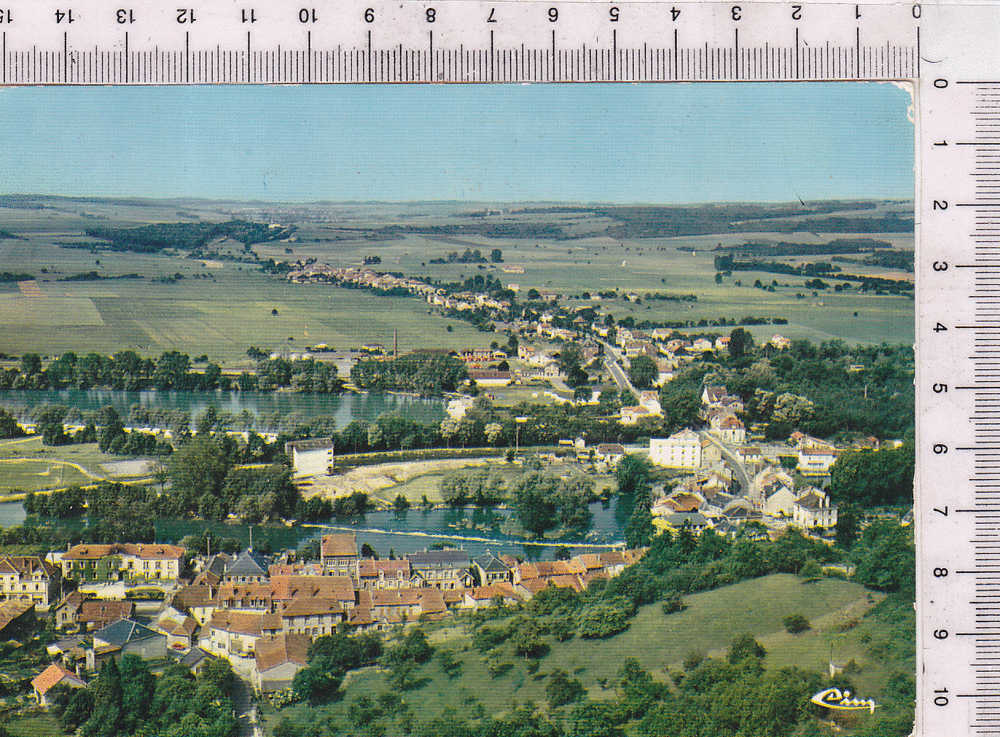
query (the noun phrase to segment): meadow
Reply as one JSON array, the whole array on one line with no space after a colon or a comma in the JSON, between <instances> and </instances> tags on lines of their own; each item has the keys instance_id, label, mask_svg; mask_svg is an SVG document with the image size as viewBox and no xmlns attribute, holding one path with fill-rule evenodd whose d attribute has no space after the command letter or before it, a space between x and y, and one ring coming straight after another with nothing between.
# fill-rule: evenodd
<instances>
[{"instance_id":1,"label":"meadow","mask_svg":"<svg viewBox=\"0 0 1000 737\"><path fill-rule=\"evenodd\" d=\"M397 330L401 349L482 347L501 336L477 331L466 322L438 315L417 298L377 296L369 292L321 285L292 285L280 277L263 274L255 264L234 261L231 240L197 256L170 249L153 254L68 247L80 243L100 245L83 232L94 225L126 227L145 223L252 218L298 227L292 239L252 246L259 257L280 260L312 258L335 265L359 265L367 255L381 258L373 268L454 283L477 274L489 274L522 290L555 291L572 304L592 304L617 316L652 321L706 320L750 316L788 319L788 325L750 327L759 338L775 334L821 340L840 338L852 343L911 342L913 337L913 302L909 297L808 291L800 277L740 271L716 284L713 260L719 245L764 239L809 243L873 234L813 233L807 223L799 233L731 232L673 237L621 238L608 236L609 218L585 211L507 214L496 221L513 232L502 237L414 233L413 228L449 228L469 223L475 203L264 205L209 202L125 202L53 199L42 209L0 208L0 227L18 237L0 241L0 262L8 272L34 274L41 296L28 296L13 282L0 283L0 354L134 350L148 356L175 349L193 356L203 353L230 370L248 367L245 351L251 344L270 350L298 351L319 342L344 350L372 342L390 345ZM696 294L697 302L571 299L579 294L610 290L639 293ZM469 249L502 250L504 264L430 264L431 260ZM539 238L516 230L541 225L562 228L562 238ZM912 234L876 234L899 250L913 249ZM862 267L866 273L896 278L905 275L878 267ZM773 292L752 287L755 280L780 282ZM63 281L93 271L104 279ZM523 273L504 272L503 267L523 267ZM108 278L136 274L143 278Z\"/></svg>"},{"instance_id":2,"label":"meadow","mask_svg":"<svg viewBox=\"0 0 1000 737\"><path fill-rule=\"evenodd\" d=\"M776 574L685 597L686 610L666 615L658 603L641 607L628 630L605 640L572 639L564 643L552 642L550 651L541 660L537 674L528 673L526 661L509 653L506 645L504 659L514 664L508 671L494 678L487 672L486 657L470 647L463 625L450 622L427 626L431 643L436 647L453 649L461 667L461 677L451 681L434 660L421 668L416 676L425 679L420 687L406 693L403 698L423 717L434 715L450 705L462 711L474 701L481 702L487 713L499 714L525 702L544 703L545 676L558 667L581 681L591 700L613 699L615 689L602 686L606 678L613 682L624 658L633 657L658 679L667 679L669 670L677 670L690 652L721 657L737 635L750 632L768 651L764 665L774 669L790 665L826 673L831 653L839 666L853 659L860 669L852 678L861 686L876 688L885 682L892 664L867 653L864 632L872 630L862 615L884 595L846 581L831 578L809 583L791 574ZM384 675L373 667L351 673L345 681L343 698L323 709L341 718L347 729L347 707L357 695L376 695L387 688ZM787 614L802 614L811 622L811 629L792 636L785 631L782 620ZM296 706L280 713L293 715L304 707ZM280 719L273 711L266 714L269 722Z\"/></svg>"}]
</instances>

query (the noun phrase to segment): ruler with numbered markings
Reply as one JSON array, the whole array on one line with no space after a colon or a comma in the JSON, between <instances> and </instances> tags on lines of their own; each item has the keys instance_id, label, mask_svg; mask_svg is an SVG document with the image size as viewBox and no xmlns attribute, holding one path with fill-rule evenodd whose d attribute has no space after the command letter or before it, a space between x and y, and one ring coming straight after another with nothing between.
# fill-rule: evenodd
<instances>
[{"instance_id":1,"label":"ruler with numbered markings","mask_svg":"<svg viewBox=\"0 0 1000 737\"><path fill-rule=\"evenodd\" d=\"M907 79L920 75L919 33L924 11L920 4L607 2L484 2L464 0L401 2L310 0L302 3L206 2L177 8L174 4L96 0L63 0L60 6L17 0L0 11L0 75L4 84L228 84L291 83L697 81L752 80Z\"/></svg>"}]
</instances>

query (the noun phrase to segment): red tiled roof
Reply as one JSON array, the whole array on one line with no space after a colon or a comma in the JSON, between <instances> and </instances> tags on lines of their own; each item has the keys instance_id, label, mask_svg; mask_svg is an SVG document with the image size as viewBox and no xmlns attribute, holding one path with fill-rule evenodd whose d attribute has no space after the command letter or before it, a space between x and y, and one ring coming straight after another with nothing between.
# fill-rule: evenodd
<instances>
[{"instance_id":1,"label":"red tiled roof","mask_svg":"<svg viewBox=\"0 0 1000 737\"><path fill-rule=\"evenodd\" d=\"M330 557L356 557L358 553L355 533L336 533L323 536L321 542L321 555L323 558Z\"/></svg>"},{"instance_id":2,"label":"red tiled roof","mask_svg":"<svg viewBox=\"0 0 1000 737\"><path fill-rule=\"evenodd\" d=\"M355 594L352 580L346 576L275 576L270 579L269 587L274 601L286 601L302 598L326 598L354 604Z\"/></svg>"},{"instance_id":3,"label":"red tiled roof","mask_svg":"<svg viewBox=\"0 0 1000 737\"><path fill-rule=\"evenodd\" d=\"M36 692L43 696L53 687L65 679L69 680L80 686L86 685L80 678L70 671L58 664L53 663L31 680L31 685Z\"/></svg>"},{"instance_id":4,"label":"red tiled roof","mask_svg":"<svg viewBox=\"0 0 1000 737\"><path fill-rule=\"evenodd\" d=\"M307 662L307 656L310 640L309 635L299 634L285 634L272 637L263 637L255 644L255 659L258 672L263 672L284 663L291 662L305 666Z\"/></svg>"}]
</instances>

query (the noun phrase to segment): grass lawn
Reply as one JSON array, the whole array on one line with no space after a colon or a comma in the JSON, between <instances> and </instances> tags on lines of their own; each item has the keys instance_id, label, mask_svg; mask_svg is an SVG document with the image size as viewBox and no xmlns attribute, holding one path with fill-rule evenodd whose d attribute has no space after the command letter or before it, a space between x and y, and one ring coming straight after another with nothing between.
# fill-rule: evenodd
<instances>
[{"instance_id":1,"label":"grass lawn","mask_svg":"<svg viewBox=\"0 0 1000 737\"><path fill-rule=\"evenodd\" d=\"M40 437L34 436L28 438L0 442L0 491L9 491L14 489L37 490L60 488L71 485L92 483L108 476L100 464L121 461L119 457L100 452L96 443L78 444L54 447L44 446Z\"/></svg>"},{"instance_id":2,"label":"grass lawn","mask_svg":"<svg viewBox=\"0 0 1000 737\"><path fill-rule=\"evenodd\" d=\"M3 724L12 737L56 737L66 734L61 728L57 719L49 713L42 712L36 714L12 717Z\"/></svg>"},{"instance_id":3,"label":"grass lawn","mask_svg":"<svg viewBox=\"0 0 1000 737\"><path fill-rule=\"evenodd\" d=\"M422 667L417 675L427 681L403 695L419 720L438 714L446 705L466 709L474 698L490 713L501 713L527 701L544 703L545 675L559 667L582 681L592 699L612 698L614 691L601 688L598 679L614 678L625 657L634 657L658 678L664 678L666 668L678 668L685 655L692 651L721 655L737 635L749 631L769 650L765 665L775 668L793 664L808 670L826 672L831 639L838 643L833 654L837 663L854 656L871 684L884 683L885 671L867 657L858 635L849 646L850 638L832 631L839 621L861 617L870 606L869 591L860 585L833 578L807 584L795 575L777 574L686 597L687 610L665 616L659 603L642 607L627 631L606 640L573 639L565 643L551 642L551 649L534 675L528 673L525 661L511 654L507 645L502 660L513 664L507 672L495 678L488 673L484 655L470 647L464 624L448 622L427 627L433 646L453 649L462 665L460 676L450 680L434 660ZM345 686L342 699L321 709L345 725L343 734L352 733L347 717L349 703L362 694L375 695L389 689L384 676L373 668L352 673ZM813 623L813 630L799 635L787 635L781 619L789 613L801 613ZM272 726L284 715L304 714L303 706L295 706L268 718ZM882 595L871 594L871 602Z\"/></svg>"}]
</instances>

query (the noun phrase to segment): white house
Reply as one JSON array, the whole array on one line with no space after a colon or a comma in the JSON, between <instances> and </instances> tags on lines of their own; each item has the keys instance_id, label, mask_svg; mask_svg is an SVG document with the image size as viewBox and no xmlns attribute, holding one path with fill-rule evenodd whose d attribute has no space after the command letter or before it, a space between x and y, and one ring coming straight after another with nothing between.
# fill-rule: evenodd
<instances>
[{"instance_id":1,"label":"white house","mask_svg":"<svg viewBox=\"0 0 1000 737\"><path fill-rule=\"evenodd\" d=\"M812 446L798 449L798 459L797 470L804 475L827 475L838 457L838 451L832 447Z\"/></svg>"},{"instance_id":2,"label":"white house","mask_svg":"<svg viewBox=\"0 0 1000 737\"><path fill-rule=\"evenodd\" d=\"M329 469L332 464L334 447L330 439L326 438L312 438L288 442L285 445L285 452L292 461L295 476L300 477L323 475L329 473Z\"/></svg>"},{"instance_id":3,"label":"white house","mask_svg":"<svg viewBox=\"0 0 1000 737\"><path fill-rule=\"evenodd\" d=\"M808 488L796 501L793 507L793 523L802 528L830 528L836 525L838 517L838 507L832 504L828 493L815 488Z\"/></svg>"},{"instance_id":4,"label":"white house","mask_svg":"<svg viewBox=\"0 0 1000 737\"><path fill-rule=\"evenodd\" d=\"M447 406L446 411L449 417L457 421L462 419L468 410L475 406L473 397L461 396L450 401Z\"/></svg>"},{"instance_id":5,"label":"white house","mask_svg":"<svg viewBox=\"0 0 1000 737\"><path fill-rule=\"evenodd\" d=\"M689 429L685 429L667 438L651 438L649 456L653 464L669 468L696 469L701 466L701 440L697 433Z\"/></svg>"},{"instance_id":6,"label":"white house","mask_svg":"<svg viewBox=\"0 0 1000 737\"><path fill-rule=\"evenodd\" d=\"M712 433L724 441L731 444L741 444L745 442L746 438L745 426L742 421L734 415L730 414L721 414L713 416L711 423Z\"/></svg>"},{"instance_id":7,"label":"white house","mask_svg":"<svg viewBox=\"0 0 1000 737\"><path fill-rule=\"evenodd\" d=\"M763 507L763 513L768 516L777 517L783 516L788 517L793 516L794 510L794 506L797 500L795 492L789 486L781 485L773 489L764 496Z\"/></svg>"}]
</instances>

